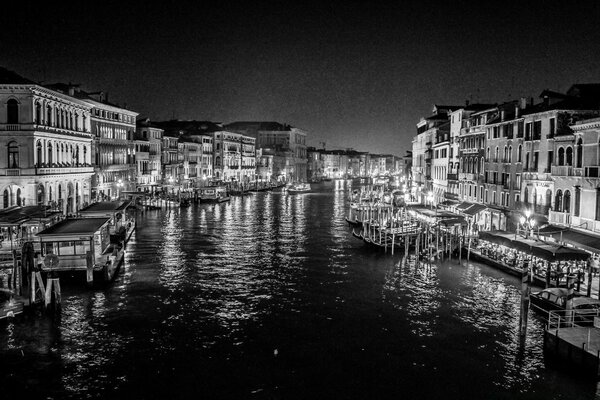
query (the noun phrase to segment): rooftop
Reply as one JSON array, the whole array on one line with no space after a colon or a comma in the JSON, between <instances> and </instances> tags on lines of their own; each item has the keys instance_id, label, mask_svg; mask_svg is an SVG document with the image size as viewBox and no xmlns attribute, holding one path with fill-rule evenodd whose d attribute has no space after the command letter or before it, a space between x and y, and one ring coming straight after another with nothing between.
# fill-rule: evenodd
<instances>
[{"instance_id":1,"label":"rooftop","mask_svg":"<svg viewBox=\"0 0 600 400\"><path fill-rule=\"evenodd\" d=\"M80 213L97 212L116 211L123 210L131 203L128 201L116 201L114 202L99 202L91 204L84 208L79 211Z\"/></svg>"},{"instance_id":2,"label":"rooftop","mask_svg":"<svg viewBox=\"0 0 600 400\"><path fill-rule=\"evenodd\" d=\"M75 219L66 219L38 233L38 236L48 236L71 235L92 235L111 219L107 218L77 218Z\"/></svg>"}]
</instances>

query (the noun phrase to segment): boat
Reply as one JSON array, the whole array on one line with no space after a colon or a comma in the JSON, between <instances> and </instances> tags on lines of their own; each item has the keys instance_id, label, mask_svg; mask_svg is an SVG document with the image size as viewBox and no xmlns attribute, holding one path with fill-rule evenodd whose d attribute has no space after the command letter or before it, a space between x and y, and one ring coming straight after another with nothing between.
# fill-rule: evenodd
<instances>
[{"instance_id":1,"label":"boat","mask_svg":"<svg viewBox=\"0 0 600 400\"><path fill-rule=\"evenodd\" d=\"M214 186L208 186L197 189L198 191L198 198L201 203L219 203L231 200L226 187L227 186L219 185Z\"/></svg>"},{"instance_id":2,"label":"boat","mask_svg":"<svg viewBox=\"0 0 600 400\"><path fill-rule=\"evenodd\" d=\"M310 191L312 189L311 188L310 184L306 183L298 183L290 186L287 190L288 193L291 194L305 193Z\"/></svg>"},{"instance_id":3,"label":"boat","mask_svg":"<svg viewBox=\"0 0 600 400\"><path fill-rule=\"evenodd\" d=\"M550 311L563 311L567 310L567 303L568 289L564 288L558 288L554 287L544 289L530 294L530 301L534 310L540 314L547 317ZM572 300L572 309L579 323L584 322L593 323L593 317L598 315L600 310L600 300L584 296L577 292L573 292L575 297Z\"/></svg>"}]
</instances>

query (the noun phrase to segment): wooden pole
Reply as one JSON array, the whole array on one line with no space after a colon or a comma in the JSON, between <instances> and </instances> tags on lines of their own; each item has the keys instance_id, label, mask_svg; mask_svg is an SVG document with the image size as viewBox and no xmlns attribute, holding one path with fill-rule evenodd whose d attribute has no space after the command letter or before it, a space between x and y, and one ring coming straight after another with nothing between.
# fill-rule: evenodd
<instances>
[{"instance_id":1,"label":"wooden pole","mask_svg":"<svg viewBox=\"0 0 600 400\"><path fill-rule=\"evenodd\" d=\"M523 264L522 273L521 300L520 317L519 329L520 335L523 340L526 335L527 327L528 320L529 300L529 266L527 260Z\"/></svg>"},{"instance_id":2,"label":"wooden pole","mask_svg":"<svg viewBox=\"0 0 600 400\"><path fill-rule=\"evenodd\" d=\"M587 262L588 281L587 284L587 296L590 297L591 297L592 282L592 270L591 257Z\"/></svg>"}]
</instances>

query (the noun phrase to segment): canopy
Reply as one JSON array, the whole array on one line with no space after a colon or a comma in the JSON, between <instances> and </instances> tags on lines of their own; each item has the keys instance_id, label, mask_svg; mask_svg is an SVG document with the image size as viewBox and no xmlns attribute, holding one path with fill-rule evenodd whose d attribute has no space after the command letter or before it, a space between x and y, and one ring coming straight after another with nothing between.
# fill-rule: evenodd
<instances>
[{"instance_id":1,"label":"canopy","mask_svg":"<svg viewBox=\"0 0 600 400\"><path fill-rule=\"evenodd\" d=\"M527 253L550 262L561 261L587 260L590 255L588 252L574 248L532 239L528 239L503 231L498 231L488 232L482 231L478 233L480 239L512 248L519 251Z\"/></svg>"},{"instance_id":2,"label":"canopy","mask_svg":"<svg viewBox=\"0 0 600 400\"><path fill-rule=\"evenodd\" d=\"M473 205L463 211L463 213L470 215L474 215L486 209L487 208L485 205L477 204L473 204Z\"/></svg>"},{"instance_id":3,"label":"canopy","mask_svg":"<svg viewBox=\"0 0 600 400\"><path fill-rule=\"evenodd\" d=\"M570 228L553 225L549 225L539 230L539 234L542 235L551 237L560 243L567 243L591 252L600 253L600 236L584 233Z\"/></svg>"}]
</instances>

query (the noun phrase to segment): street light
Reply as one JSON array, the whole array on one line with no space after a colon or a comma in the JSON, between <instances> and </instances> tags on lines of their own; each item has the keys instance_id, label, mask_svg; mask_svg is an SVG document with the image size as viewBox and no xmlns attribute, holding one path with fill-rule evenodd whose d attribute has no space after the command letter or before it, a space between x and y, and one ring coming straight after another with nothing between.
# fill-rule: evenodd
<instances>
[{"instance_id":1,"label":"street light","mask_svg":"<svg viewBox=\"0 0 600 400\"><path fill-rule=\"evenodd\" d=\"M531 212L530 210L526 210L524 216L521 216L519 222L520 222L521 230L525 230L524 236L526 239L529 237L530 231L532 231L536 223L534 219L532 217Z\"/></svg>"}]
</instances>

